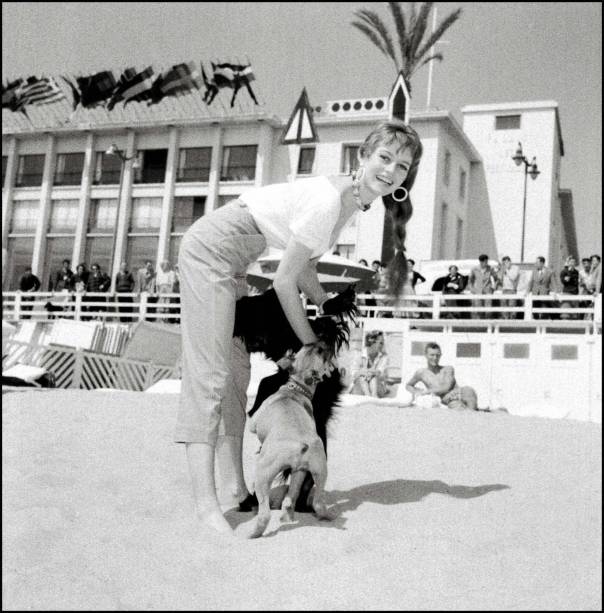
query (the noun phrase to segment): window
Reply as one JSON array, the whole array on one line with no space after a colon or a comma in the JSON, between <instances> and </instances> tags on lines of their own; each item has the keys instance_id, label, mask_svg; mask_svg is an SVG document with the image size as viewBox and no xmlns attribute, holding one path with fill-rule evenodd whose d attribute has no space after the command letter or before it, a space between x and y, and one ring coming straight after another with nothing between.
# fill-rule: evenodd
<instances>
[{"instance_id":1,"label":"window","mask_svg":"<svg viewBox=\"0 0 604 613\"><path fill-rule=\"evenodd\" d=\"M109 155L99 150L96 154L93 184L101 184L105 185L110 184L120 184L121 166L122 163L118 156L114 155Z\"/></svg>"},{"instance_id":2,"label":"window","mask_svg":"<svg viewBox=\"0 0 604 613\"><path fill-rule=\"evenodd\" d=\"M162 198L153 198L145 197L143 198L132 198L132 208L130 230L132 232L148 232L159 231L161 220Z\"/></svg>"},{"instance_id":3,"label":"window","mask_svg":"<svg viewBox=\"0 0 604 613\"><path fill-rule=\"evenodd\" d=\"M50 217L49 232L55 232L59 233L66 232L73 233L76 229L79 204L79 200L52 200Z\"/></svg>"},{"instance_id":4,"label":"window","mask_svg":"<svg viewBox=\"0 0 604 613\"><path fill-rule=\"evenodd\" d=\"M425 348L426 342L422 342L412 341L411 348L411 355L416 356L423 356Z\"/></svg>"},{"instance_id":5,"label":"window","mask_svg":"<svg viewBox=\"0 0 604 613\"><path fill-rule=\"evenodd\" d=\"M255 177L257 145L246 145L244 146L232 146L223 148L223 158L221 174L221 180L226 181L252 181Z\"/></svg>"},{"instance_id":6,"label":"window","mask_svg":"<svg viewBox=\"0 0 604 613\"><path fill-rule=\"evenodd\" d=\"M465 201L466 189L466 172L462 169L460 169L459 182L459 199L463 201L464 199Z\"/></svg>"},{"instance_id":7,"label":"window","mask_svg":"<svg viewBox=\"0 0 604 613\"><path fill-rule=\"evenodd\" d=\"M32 264L34 238L20 237L9 237L7 245L7 252L3 277L2 282L3 290L8 291L14 291L18 289L18 282L26 267L30 267Z\"/></svg>"},{"instance_id":8,"label":"window","mask_svg":"<svg viewBox=\"0 0 604 613\"><path fill-rule=\"evenodd\" d=\"M212 149L211 147L205 147L203 148L191 148L181 149L179 153L179 161L176 182L207 182L209 179Z\"/></svg>"},{"instance_id":9,"label":"window","mask_svg":"<svg viewBox=\"0 0 604 613\"><path fill-rule=\"evenodd\" d=\"M520 123L521 115L505 115L503 116L495 116L495 130L505 130L520 129Z\"/></svg>"},{"instance_id":10,"label":"window","mask_svg":"<svg viewBox=\"0 0 604 613\"><path fill-rule=\"evenodd\" d=\"M88 225L88 232L93 233L105 233L112 232L117 222L117 199L93 199L90 203L90 207Z\"/></svg>"},{"instance_id":11,"label":"window","mask_svg":"<svg viewBox=\"0 0 604 613\"><path fill-rule=\"evenodd\" d=\"M43 174L45 155L21 155L19 158L16 181L16 187L41 186Z\"/></svg>"},{"instance_id":12,"label":"window","mask_svg":"<svg viewBox=\"0 0 604 613\"><path fill-rule=\"evenodd\" d=\"M578 360L578 345L551 345L551 360Z\"/></svg>"},{"instance_id":13,"label":"window","mask_svg":"<svg viewBox=\"0 0 604 613\"><path fill-rule=\"evenodd\" d=\"M219 195L217 201L216 208L219 208L231 201L238 198L238 195Z\"/></svg>"},{"instance_id":14,"label":"window","mask_svg":"<svg viewBox=\"0 0 604 613\"><path fill-rule=\"evenodd\" d=\"M355 244L336 244L334 251L338 251L342 257L349 259L354 259L355 249Z\"/></svg>"},{"instance_id":15,"label":"window","mask_svg":"<svg viewBox=\"0 0 604 613\"><path fill-rule=\"evenodd\" d=\"M58 154L57 157L54 181L54 185L79 185L81 182L84 163L84 153L65 153L63 154Z\"/></svg>"},{"instance_id":16,"label":"window","mask_svg":"<svg viewBox=\"0 0 604 613\"><path fill-rule=\"evenodd\" d=\"M456 223L456 236L455 255L456 259L461 259L463 248L463 220L458 217Z\"/></svg>"},{"instance_id":17,"label":"window","mask_svg":"<svg viewBox=\"0 0 604 613\"><path fill-rule=\"evenodd\" d=\"M342 168L342 173L346 174L350 174L359 167L358 153L359 149L359 145L344 145L343 151Z\"/></svg>"},{"instance_id":18,"label":"window","mask_svg":"<svg viewBox=\"0 0 604 613\"><path fill-rule=\"evenodd\" d=\"M440 259L444 259L446 256L446 245L448 233L448 205L444 201L441 205L440 235L439 254Z\"/></svg>"},{"instance_id":19,"label":"window","mask_svg":"<svg viewBox=\"0 0 604 613\"><path fill-rule=\"evenodd\" d=\"M112 273L111 269L112 263L113 241L113 237L87 237L85 251L85 261L89 270L92 263L97 263L101 268L101 272L111 275Z\"/></svg>"},{"instance_id":20,"label":"window","mask_svg":"<svg viewBox=\"0 0 604 613\"><path fill-rule=\"evenodd\" d=\"M6 173L7 168L8 156L2 156L2 187L6 186L5 185L5 181Z\"/></svg>"},{"instance_id":21,"label":"window","mask_svg":"<svg viewBox=\"0 0 604 613\"><path fill-rule=\"evenodd\" d=\"M158 245L158 237L137 237L129 236L127 245L126 258L130 270L135 270L144 267L145 261L150 260L155 263L157 255Z\"/></svg>"},{"instance_id":22,"label":"window","mask_svg":"<svg viewBox=\"0 0 604 613\"><path fill-rule=\"evenodd\" d=\"M506 359L528 359L530 356L530 344L512 343L507 343L503 345L504 353L503 357Z\"/></svg>"},{"instance_id":23,"label":"window","mask_svg":"<svg viewBox=\"0 0 604 613\"><path fill-rule=\"evenodd\" d=\"M175 197L174 201L172 221L172 232L184 232L198 219L204 215L206 197Z\"/></svg>"},{"instance_id":24,"label":"window","mask_svg":"<svg viewBox=\"0 0 604 613\"><path fill-rule=\"evenodd\" d=\"M40 279L41 283L41 290L48 288L51 277L54 273L61 269L62 265L62 261L66 259L71 261L73 252L74 242L74 237L55 237L46 239L46 252L43 267L43 273Z\"/></svg>"},{"instance_id":25,"label":"window","mask_svg":"<svg viewBox=\"0 0 604 613\"><path fill-rule=\"evenodd\" d=\"M315 154L315 147L302 147L300 151L298 166L298 174L312 174L314 162Z\"/></svg>"},{"instance_id":26,"label":"window","mask_svg":"<svg viewBox=\"0 0 604 613\"><path fill-rule=\"evenodd\" d=\"M134 183L163 183L165 179L168 149L150 149L137 152L137 156L140 166L134 170Z\"/></svg>"},{"instance_id":27,"label":"window","mask_svg":"<svg viewBox=\"0 0 604 613\"><path fill-rule=\"evenodd\" d=\"M443 178L444 184L448 186L450 182L451 160L451 155L449 151L445 149L444 165L444 169Z\"/></svg>"},{"instance_id":28,"label":"window","mask_svg":"<svg viewBox=\"0 0 604 613\"><path fill-rule=\"evenodd\" d=\"M481 343L457 343L456 348L456 357L461 358L481 358Z\"/></svg>"},{"instance_id":29,"label":"window","mask_svg":"<svg viewBox=\"0 0 604 613\"><path fill-rule=\"evenodd\" d=\"M12 219L11 221L10 232L16 234L35 234L38 220L39 200L19 200L13 202Z\"/></svg>"}]
</instances>

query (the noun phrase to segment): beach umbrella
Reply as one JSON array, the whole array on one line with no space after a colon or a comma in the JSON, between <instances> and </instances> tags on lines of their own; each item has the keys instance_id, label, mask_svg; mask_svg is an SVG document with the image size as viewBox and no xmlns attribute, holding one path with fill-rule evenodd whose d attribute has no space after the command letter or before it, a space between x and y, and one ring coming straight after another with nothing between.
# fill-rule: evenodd
<instances>
[{"instance_id":1,"label":"beach umbrella","mask_svg":"<svg viewBox=\"0 0 604 613\"><path fill-rule=\"evenodd\" d=\"M321 285L326 292L339 292L345 290L349 285L357 283L359 279L355 277L330 275L323 273L319 273L318 278ZM260 266L256 263L251 266L247 272L247 283L258 289L264 291L270 287L275 277L276 272L263 272Z\"/></svg>"},{"instance_id":2,"label":"beach umbrella","mask_svg":"<svg viewBox=\"0 0 604 613\"><path fill-rule=\"evenodd\" d=\"M345 276L354 277L358 280L368 280L372 278L375 272L372 268L343 257L327 253L320 258L317 264L317 271L323 274L340 277ZM282 252L263 257L258 260L264 272L274 272L276 271L282 256Z\"/></svg>"}]
</instances>

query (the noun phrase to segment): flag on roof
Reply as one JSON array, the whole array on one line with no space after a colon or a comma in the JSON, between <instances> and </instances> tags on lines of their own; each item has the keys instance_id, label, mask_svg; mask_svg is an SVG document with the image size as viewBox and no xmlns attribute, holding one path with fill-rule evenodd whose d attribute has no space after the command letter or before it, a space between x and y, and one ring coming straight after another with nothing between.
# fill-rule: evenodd
<instances>
[{"instance_id":1,"label":"flag on roof","mask_svg":"<svg viewBox=\"0 0 604 613\"><path fill-rule=\"evenodd\" d=\"M12 82L8 82L6 85L2 84L2 108L7 108L12 110L16 103L17 99L17 93L23 81L21 78L19 78Z\"/></svg>"},{"instance_id":2,"label":"flag on roof","mask_svg":"<svg viewBox=\"0 0 604 613\"><path fill-rule=\"evenodd\" d=\"M107 105L108 110L112 110L117 102L123 101L125 106L128 102L145 100L151 98L151 89L153 84L154 69L150 66L138 73L135 68L128 68L122 73Z\"/></svg>"},{"instance_id":3,"label":"flag on roof","mask_svg":"<svg viewBox=\"0 0 604 613\"><path fill-rule=\"evenodd\" d=\"M77 84L80 94L80 103L83 108L91 108L102 103L110 98L116 87L116 81L112 71L103 71L89 76L76 78Z\"/></svg>"},{"instance_id":4,"label":"flag on roof","mask_svg":"<svg viewBox=\"0 0 604 613\"><path fill-rule=\"evenodd\" d=\"M22 83L15 93L17 98L13 109L11 110L25 112L23 108L27 105L40 105L49 104L66 98L64 93L53 78L45 78L29 77L26 82Z\"/></svg>"},{"instance_id":5,"label":"flag on roof","mask_svg":"<svg viewBox=\"0 0 604 613\"><path fill-rule=\"evenodd\" d=\"M193 62L177 64L160 74L153 84L151 96L148 105L156 104L162 99L167 96L176 96L184 94L201 87L201 77Z\"/></svg>"},{"instance_id":6,"label":"flag on roof","mask_svg":"<svg viewBox=\"0 0 604 613\"><path fill-rule=\"evenodd\" d=\"M212 62L213 74L213 78L218 88L219 87L231 87L234 82L239 81L242 83L248 83L256 79L250 65L241 65L229 63L222 63L216 64Z\"/></svg>"}]
</instances>

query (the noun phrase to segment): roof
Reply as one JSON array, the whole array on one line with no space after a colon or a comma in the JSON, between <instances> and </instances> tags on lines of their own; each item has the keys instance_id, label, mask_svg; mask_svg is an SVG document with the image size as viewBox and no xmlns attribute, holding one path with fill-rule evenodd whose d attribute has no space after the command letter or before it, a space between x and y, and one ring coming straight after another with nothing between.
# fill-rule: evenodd
<instances>
[{"instance_id":1,"label":"roof","mask_svg":"<svg viewBox=\"0 0 604 613\"><path fill-rule=\"evenodd\" d=\"M166 97L155 105L147 106L146 102L132 102L125 106L120 102L110 111L103 107L88 109L80 107L74 112L70 100L63 100L49 104L37 106L26 106L28 118L22 113L2 109L2 135L37 133L42 131L67 132L93 129L97 130L123 128L135 126L140 127L164 125L184 125L223 122L267 121L273 125L280 126L281 122L277 117L268 114L263 103L255 105L243 87L238 94L233 108L229 107L233 90L221 90L217 95L212 105L207 105L202 98L203 92L199 90L177 97Z\"/></svg>"}]
</instances>

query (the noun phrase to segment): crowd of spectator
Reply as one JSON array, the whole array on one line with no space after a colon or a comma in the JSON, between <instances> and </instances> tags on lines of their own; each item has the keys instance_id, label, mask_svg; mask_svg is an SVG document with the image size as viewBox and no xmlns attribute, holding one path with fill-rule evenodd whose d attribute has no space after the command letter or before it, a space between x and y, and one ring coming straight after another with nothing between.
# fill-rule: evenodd
<instances>
[{"instance_id":1,"label":"crowd of spectator","mask_svg":"<svg viewBox=\"0 0 604 613\"><path fill-rule=\"evenodd\" d=\"M524 319L519 299L500 297L505 295L540 296L550 296L555 299L542 300L532 299L536 319L548 319L554 316L544 310L553 308L568 309L588 306L592 301L571 300L572 295L596 295L601 293L601 259L598 254L581 259L581 268L577 268L577 258L568 255L562 270L554 271L547 267L545 257L537 257L532 269L521 274L519 266L513 264L509 256L504 256L499 263L491 264L487 253L478 256L478 262L467 275L461 274L456 264L449 266L447 274L436 279L430 288L432 292L440 292L446 295L456 294L465 296L457 300L448 299L442 305L448 308L442 311L442 318L509 319ZM363 302L367 306L378 306L385 303L373 295L386 293L387 287L387 268L378 260L374 260L371 265L375 272L372 278L358 284L357 292L371 295ZM404 289L406 309L403 316L424 316L424 313L412 313L413 304L422 306L422 301L410 301L408 297L416 294L416 285L427 280L414 269L415 261L409 258L408 263L409 277ZM561 319L582 319L583 315L563 312L558 315ZM456 311L455 307L477 307L483 310ZM468 295L481 295L481 299L470 299ZM502 308L506 310L490 310L489 307ZM359 260L361 264L367 265L366 260ZM381 315L392 316L388 312ZM486 295L494 297L485 299Z\"/></svg>"},{"instance_id":2,"label":"crowd of spectator","mask_svg":"<svg viewBox=\"0 0 604 613\"><path fill-rule=\"evenodd\" d=\"M171 310L168 306L174 299L169 294L179 293L179 281L178 266L172 267L167 259L161 262L160 269L156 271L152 261L147 259L142 267L133 273L126 262L122 262L115 278L114 288L120 321L127 322L132 321L132 312L133 294L147 294L147 304L152 306L148 308L148 313L167 313ZM63 295L59 297L54 296L51 302L47 303L47 310L59 310L68 308L75 294L82 294L82 312L87 313L93 311L106 313L109 296L98 296L109 292L112 284L109 276L96 261L89 267L84 263L78 264L74 273L69 260L64 259L60 269L51 273L47 291ZM18 290L23 293L39 292L41 288L41 282L32 272L31 267L27 267L18 282ZM23 311L31 311L33 297L21 297ZM84 315L81 319L86 320L91 316Z\"/></svg>"}]
</instances>

